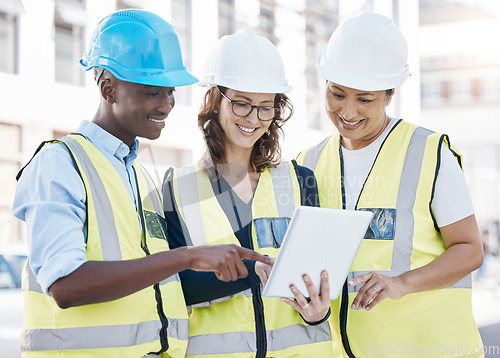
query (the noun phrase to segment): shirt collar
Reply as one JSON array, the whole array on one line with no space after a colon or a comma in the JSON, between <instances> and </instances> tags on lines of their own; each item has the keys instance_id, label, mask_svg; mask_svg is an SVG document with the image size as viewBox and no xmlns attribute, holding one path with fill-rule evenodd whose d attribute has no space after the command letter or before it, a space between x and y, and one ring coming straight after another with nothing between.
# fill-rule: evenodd
<instances>
[{"instance_id":1,"label":"shirt collar","mask_svg":"<svg viewBox=\"0 0 500 358\"><path fill-rule=\"evenodd\" d=\"M85 137L95 146L100 150L116 157L121 160L125 160L125 164L132 164L137 157L139 143L137 139L135 139L131 149L125 143L108 132L96 124L89 121L83 120L76 132L81 134Z\"/></svg>"}]
</instances>

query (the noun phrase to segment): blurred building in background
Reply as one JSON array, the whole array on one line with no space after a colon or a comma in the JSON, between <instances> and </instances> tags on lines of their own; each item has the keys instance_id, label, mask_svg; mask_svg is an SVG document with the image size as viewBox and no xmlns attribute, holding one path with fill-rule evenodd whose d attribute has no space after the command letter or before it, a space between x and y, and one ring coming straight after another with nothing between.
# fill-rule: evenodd
<instances>
[{"instance_id":1,"label":"blurred building in background","mask_svg":"<svg viewBox=\"0 0 500 358\"><path fill-rule=\"evenodd\" d=\"M496 236L500 209L500 47L491 37L500 33L500 3L492 1L442 0L421 0L420 29L421 125L450 136L452 143L456 145L464 157L464 169L472 196L479 224Z\"/></svg>"},{"instance_id":2,"label":"blurred building in background","mask_svg":"<svg viewBox=\"0 0 500 358\"><path fill-rule=\"evenodd\" d=\"M466 170L480 221L483 214L488 221L499 214L499 182L500 150L495 137L500 93L500 70L499 49L486 42L491 33L498 33L497 20L490 12L450 0L419 1L415 0L0 0L0 243L25 240L24 225L11 215L16 173L29 159L42 141L59 137L74 130L83 119L91 120L98 105L98 93L91 74L81 71L77 64L88 43L97 22L108 13L125 8L142 8L153 11L170 21L178 33L187 67L195 74L201 74L207 54L219 37L245 29L250 29L267 37L276 44L283 56L289 80L294 88L290 95L295 107L295 116L286 124L283 151L285 160L294 158L300 150L318 142L334 130L325 115L323 99L324 82L315 71L316 56L340 21L365 11L374 11L393 18L409 41L411 78L397 92L388 113L448 134L466 156ZM196 125L197 111L205 89L195 86L176 89L176 105L160 138L155 141L141 140L140 159L160 186L166 168L194 163L204 151L202 139ZM469 18L465 32L460 32L460 22L446 20L460 6L465 14L490 21L480 25ZM431 19L438 5L453 5L452 10L445 8L441 18ZM424 16L419 26L419 4Z\"/></svg>"}]
</instances>

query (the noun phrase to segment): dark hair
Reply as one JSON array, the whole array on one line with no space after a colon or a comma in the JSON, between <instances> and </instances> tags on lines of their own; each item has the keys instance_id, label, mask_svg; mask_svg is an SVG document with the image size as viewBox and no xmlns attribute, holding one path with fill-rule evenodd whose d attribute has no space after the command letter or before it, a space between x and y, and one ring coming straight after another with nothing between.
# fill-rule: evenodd
<instances>
[{"instance_id":1,"label":"dark hair","mask_svg":"<svg viewBox=\"0 0 500 358\"><path fill-rule=\"evenodd\" d=\"M281 109L272 120L271 124L268 129L256 142L253 148L250 159L250 164L254 171L261 172L269 167L274 167L278 165L281 159L281 151L279 140L283 134L282 125L293 115L293 106L288 97L284 94L279 93L275 95L274 107ZM225 135L219 121L219 106L222 99L221 92L225 93L228 88L219 86L210 88L206 93L198 115L198 125L203 134L207 149L205 161L211 160L214 164L221 164L225 153Z\"/></svg>"}]
</instances>

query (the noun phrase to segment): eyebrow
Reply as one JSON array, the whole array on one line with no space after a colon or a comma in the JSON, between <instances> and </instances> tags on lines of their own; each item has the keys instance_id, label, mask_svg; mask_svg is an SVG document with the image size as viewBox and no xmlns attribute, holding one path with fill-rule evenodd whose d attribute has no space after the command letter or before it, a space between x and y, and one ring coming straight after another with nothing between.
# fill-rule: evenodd
<instances>
[{"instance_id":1,"label":"eyebrow","mask_svg":"<svg viewBox=\"0 0 500 358\"><path fill-rule=\"evenodd\" d=\"M356 96L365 96L369 95L370 96L374 96L374 94L369 92L365 92L367 93L357 93ZM344 93L346 92L341 88L335 85L332 86L332 87Z\"/></svg>"},{"instance_id":2,"label":"eyebrow","mask_svg":"<svg viewBox=\"0 0 500 358\"><path fill-rule=\"evenodd\" d=\"M234 97L236 97L247 100L247 101L251 103L254 101L250 98L242 95L235 94ZM259 102L262 104L263 103L273 103L274 105L274 101L270 100L267 100Z\"/></svg>"}]
</instances>

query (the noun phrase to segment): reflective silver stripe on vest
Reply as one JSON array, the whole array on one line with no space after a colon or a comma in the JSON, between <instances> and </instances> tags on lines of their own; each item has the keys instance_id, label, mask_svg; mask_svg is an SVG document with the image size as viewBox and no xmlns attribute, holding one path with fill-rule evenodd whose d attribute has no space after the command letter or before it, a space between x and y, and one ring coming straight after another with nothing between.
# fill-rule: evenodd
<instances>
[{"instance_id":1,"label":"reflective silver stripe on vest","mask_svg":"<svg viewBox=\"0 0 500 358\"><path fill-rule=\"evenodd\" d=\"M194 336L190 337L186 355L188 356L207 355L228 354L252 352L256 352L256 338L254 332L228 332L230 333L215 334ZM267 351L277 351L296 346L302 346L331 340L328 322L324 322L316 326L300 325L295 325L286 327L276 330L266 332L267 336ZM303 350L307 350L306 346Z\"/></svg>"},{"instance_id":2,"label":"reflective silver stripe on vest","mask_svg":"<svg viewBox=\"0 0 500 358\"><path fill-rule=\"evenodd\" d=\"M33 272L31 267L29 263L29 258L28 258L23 268L22 273L22 291L30 291L34 292L43 293L43 291L39 283L37 282L35 274Z\"/></svg>"},{"instance_id":3,"label":"reflective silver stripe on vest","mask_svg":"<svg viewBox=\"0 0 500 358\"><path fill-rule=\"evenodd\" d=\"M392 271L410 271L410 266L411 256L413 248L414 222L413 211L420 175L426 144L427 137L433 133L429 130L418 127L414 132L410 140L404 162L400 180L396 205L397 212L392 265L391 267Z\"/></svg>"},{"instance_id":4,"label":"reflective silver stripe on vest","mask_svg":"<svg viewBox=\"0 0 500 358\"><path fill-rule=\"evenodd\" d=\"M94 203L98 225L97 224L100 237L103 257L103 261L113 261L122 259L118 236L115 223L111 204L103 184L92 162L83 148L75 139L69 137L65 137L60 140L68 146L78 161L88 180Z\"/></svg>"},{"instance_id":5,"label":"reflective silver stripe on vest","mask_svg":"<svg viewBox=\"0 0 500 358\"><path fill-rule=\"evenodd\" d=\"M316 145L312 147L307 151L305 155L303 164L302 165L314 171L316 170L316 167L319 160L321 154L323 150L330 138L333 138L330 136L326 138L323 141Z\"/></svg>"},{"instance_id":6,"label":"reflective silver stripe on vest","mask_svg":"<svg viewBox=\"0 0 500 358\"><path fill-rule=\"evenodd\" d=\"M163 209L159 193L156 187L152 185L152 180L149 175L146 171L142 166L143 165L134 164L135 167L138 167L144 178L147 185L148 190L148 194L143 199L143 208L152 208L159 215L163 218Z\"/></svg>"},{"instance_id":7,"label":"reflective silver stripe on vest","mask_svg":"<svg viewBox=\"0 0 500 358\"><path fill-rule=\"evenodd\" d=\"M189 311L193 308L199 308L208 307L216 303L223 302L232 299L233 297L245 295L248 298L253 297L251 289L247 289L245 290L235 294L223 297L217 299L195 304L188 306Z\"/></svg>"},{"instance_id":8,"label":"reflective silver stripe on vest","mask_svg":"<svg viewBox=\"0 0 500 358\"><path fill-rule=\"evenodd\" d=\"M179 200L181 204L185 222L189 233L184 233L188 245L195 246L202 246L206 245L201 215L196 169L194 166L189 166L182 168L176 169L177 175L176 174L179 192ZM189 237L190 243L187 241Z\"/></svg>"},{"instance_id":9,"label":"reflective silver stripe on vest","mask_svg":"<svg viewBox=\"0 0 500 358\"><path fill-rule=\"evenodd\" d=\"M187 228L189 234L184 236L188 238L187 243L196 246L201 246L206 245L205 234L203 228L200 200L209 199L204 197L200 198L197 180L196 168L194 166L184 167L185 168L176 169L179 192L179 199ZM278 211L280 217L291 217L295 208L295 204L294 195L288 195L293 191L293 187L289 164L283 163L275 168L271 168L271 173L275 194ZM228 195L228 200L230 200L229 194L226 192L219 195ZM212 191L209 195L215 195Z\"/></svg>"},{"instance_id":10,"label":"reflective silver stripe on vest","mask_svg":"<svg viewBox=\"0 0 500 358\"><path fill-rule=\"evenodd\" d=\"M418 127L414 132L410 140L404 162L399 186L396 206L397 210L396 225L393 251L391 271L375 271L389 277L394 277L404 273L410 271L411 261L411 256L413 248L414 224L413 210L415 202L427 139L433 132L423 128ZM447 288L470 288L471 279L469 275ZM356 272L350 272L348 278L349 280L361 275L370 271L358 271ZM357 292L362 285L354 287L349 287L349 292Z\"/></svg>"},{"instance_id":11,"label":"reflective silver stripe on vest","mask_svg":"<svg viewBox=\"0 0 500 358\"><path fill-rule=\"evenodd\" d=\"M61 351L65 350L94 349L132 346L155 341L160 339L159 334L161 327L161 323L159 320L136 324L109 326L50 329L23 330L22 334L21 351L43 351L54 350ZM180 340L188 340L188 335L178 336L178 332L188 332L188 319L169 319L169 324L167 330L168 336L176 338Z\"/></svg>"},{"instance_id":12,"label":"reflective silver stripe on vest","mask_svg":"<svg viewBox=\"0 0 500 358\"><path fill-rule=\"evenodd\" d=\"M142 165L133 164L138 167L144 178L147 185L148 190L148 194L143 200L143 208L153 208L157 214L163 218L164 217L162 205L158 190L153 186L152 181L147 172ZM170 282L175 281L180 282L180 278L178 274L175 274L159 282L159 285L162 286ZM164 237L166 238L168 234L164 233Z\"/></svg>"},{"instance_id":13,"label":"reflective silver stripe on vest","mask_svg":"<svg viewBox=\"0 0 500 358\"><path fill-rule=\"evenodd\" d=\"M292 180L289 163L288 162L284 162L276 167L270 169L275 195L276 205L277 203L278 215L280 217L284 217L291 218L293 214L295 207L295 202L293 192L293 187Z\"/></svg>"}]
</instances>

